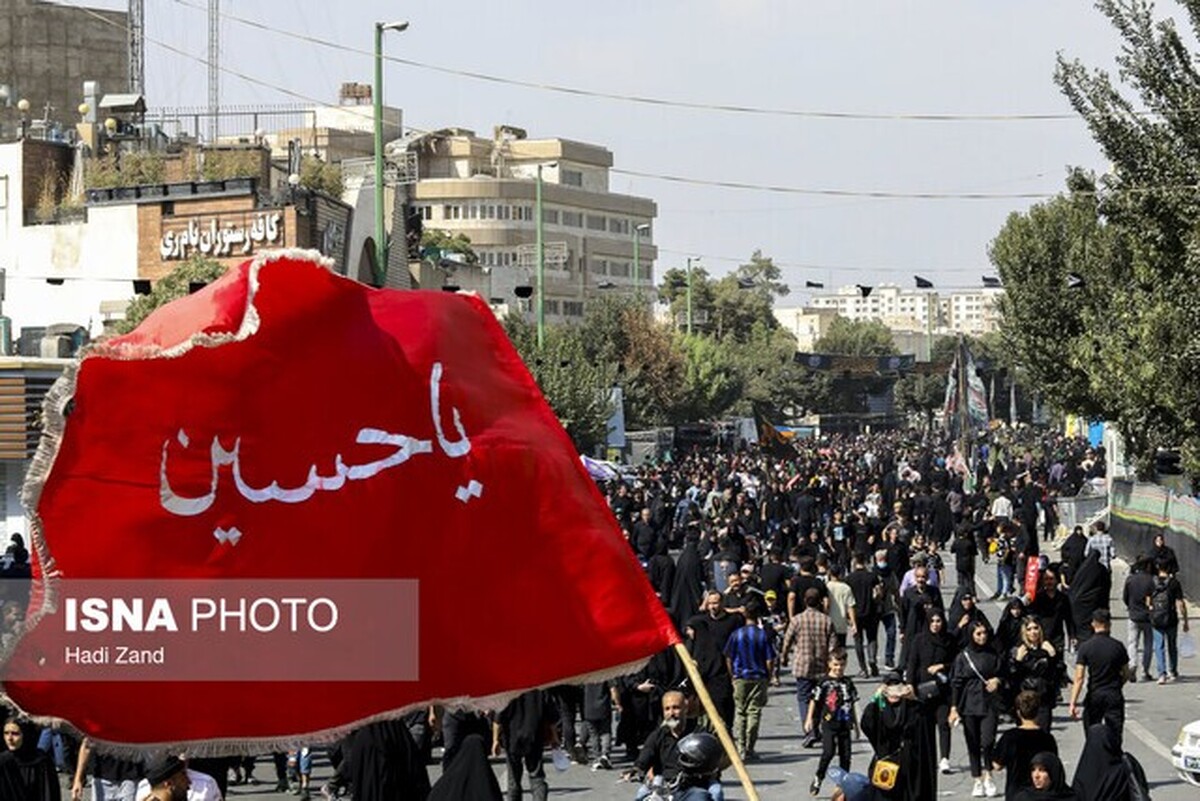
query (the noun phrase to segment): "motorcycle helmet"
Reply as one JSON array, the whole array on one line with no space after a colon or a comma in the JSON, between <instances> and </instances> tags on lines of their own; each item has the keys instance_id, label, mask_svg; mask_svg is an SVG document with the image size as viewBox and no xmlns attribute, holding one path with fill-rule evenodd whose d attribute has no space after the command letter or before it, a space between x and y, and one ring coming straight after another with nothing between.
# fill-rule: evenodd
<instances>
[{"instance_id":1,"label":"motorcycle helmet","mask_svg":"<svg viewBox=\"0 0 1200 801\"><path fill-rule=\"evenodd\" d=\"M705 775L718 772L723 754L723 750L717 738L706 732L694 732L684 737L678 744L679 762L681 770L687 773Z\"/></svg>"}]
</instances>

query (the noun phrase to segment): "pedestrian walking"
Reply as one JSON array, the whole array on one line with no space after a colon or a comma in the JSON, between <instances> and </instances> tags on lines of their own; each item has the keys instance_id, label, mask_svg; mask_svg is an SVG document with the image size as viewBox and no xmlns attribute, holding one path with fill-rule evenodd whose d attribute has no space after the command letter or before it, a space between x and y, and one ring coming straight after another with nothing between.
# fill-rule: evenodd
<instances>
[{"instance_id":1,"label":"pedestrian walking","mask_svg":"<svg viewBox=\"0 0 1200 801\"><path fill-rule=\"evenodd\" d=\"M762 605L753 598L744 608L745 624L730 635L725 645L724 652L729 672L733 679L733 698L734 702L733 735L738 752L745 762L757 759L755 748L758 736L762 708L767 704L768 684L774 676L776 655L770 634L759 625Z\"/></svg>"}]
</instances>

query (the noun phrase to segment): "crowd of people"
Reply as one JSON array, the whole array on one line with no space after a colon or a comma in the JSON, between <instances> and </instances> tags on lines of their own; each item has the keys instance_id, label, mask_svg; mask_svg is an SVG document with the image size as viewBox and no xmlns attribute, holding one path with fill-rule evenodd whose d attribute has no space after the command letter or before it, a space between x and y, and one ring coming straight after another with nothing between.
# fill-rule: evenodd
<instances>
[{"instance_id":1,"label":"crowd of people","mask_svg":"<svg viewBox=\"0 0 1200 801\"><path fill-rule=\"evenodd\" d=\"M757 727L768 686L791 668L803 746L820 750L807 790L818 797L831 771L851 776L851 738L862 733L874 754L863 770L874 798L921 799L936 797L939 776L953 772L954 729L959 728L974 797L1065 797L1125 799L1140 774L1122 750L1125 682L1139 680L1175 681L1178 667L1177 633L1188 626L1175 557L1161 540L1135 564L1124 593L1131 620L1129 646L1110 635L1113 541L1102 521L1059 538L1058 500L1104 474L1104 451L1056 434L1007 434L981 444L969 464L949 445L939 447L896 433L795 443L795 454L698 452L643 471L636 482L609 486L608 501L656 591L681 632L743 761L758 760ZM1081 716L1088 742L1072 783L1066 786L1052 726ZM682 672L665 653L621 692L657 692L682 686ZM627 710L616 740L636 762L636 748L655 720L631 720ZM1096 773L1084 757L1105 750L1116 757L1104 790L1088 785ZM995 565L996 593L977 599L976 568ZM688 706L702 726L712 724L693 699ZM1004 602L999 615L990 617L985 599ZM1148 674L1152 653L1157 675Z\"/></svg>"},{"instance_id":2,"label":"crowd of people","mask_svg":"<svg viewBox=\"0 0 1200 801\"><path fill-rule=\"evenodd\" d=\"M954 449L899 432L795 442L786 452L698 450L601 487L631 549L683 638L712 699L715 713L706 712L673 649L657 654L637 673L607 681L527 691L496 715L435 707L360 729L328 753L335 777L320 789L309 784L313 756L306 749L271 756L279 791L359 798L501 798L489 757L503 757L507 799L521 798L523 779L535 799L547 798L545 755L553 748L592 771L619 771L636 799L651 797L659 785L721 801L720 771L694 737L723 723L745 763L760 759L759 728L768 693L791 673L802 746L820 751L804 790L818 797L826 787L838 798L925 799L936 798L939 777L966 766L975 798L1125 800L1140 778L1123 749L1124 683L1137 680L1172 681L1178 676L1178 631L1189 628L1174 556L1162 541L1135 563L1122 592L1131 623L1124 643L1111 635L1112 541L1102 522L1059 539L1058 501L1104 473L1104 451L1056 434L1008 432L979 442L969 462ZM74 797L82 796L90 766L94 798L143 801L132 789L143 779L159 801L206 801L224 796L229 783L254 782L254 758L180 762L162 766L124 762L13 717L4 727L10 755L0 756L0 782L23 782L27 799L58 801L47 787L55 765L74 774ZM1068 784L1052 726L1079 715L1086 729L1086 744ZM995 567L999 615L990 615L975 590L979 563ZM436 743L442 744L443 777L431 785L426 768ZM870 763L852 765L852 741L862 736L871 745ZM0 634L20 629L20 610L0 613ZM955 761L955 728L961 728L965 760ZM1053 542L1059 556L1041 553Z\"/></svg>"}]
</instances>

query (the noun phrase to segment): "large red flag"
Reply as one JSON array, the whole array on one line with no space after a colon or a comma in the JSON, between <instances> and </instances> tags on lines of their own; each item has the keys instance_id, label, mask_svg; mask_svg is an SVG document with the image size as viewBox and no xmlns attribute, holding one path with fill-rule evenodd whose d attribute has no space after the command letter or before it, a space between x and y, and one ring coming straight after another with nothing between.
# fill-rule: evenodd
<instances>
[{"instance_id":1,"label":"large red flag","mask_svg":"<svg viewBox=\"0 0 1200 801\"><path fill-rule=\"evenodd\" d=\"M313 255L286 251L247 262L201 292L164 306L130 334L96 346L60 382L48 400L48 430L26 491L39 572L49 577L29 614L31 626L6 665L4 691L31 714L65 719L96 740L129 745L204 743L208 751L259 749L342 734L356 723L440 700L494 707L518 691L568 680L621 673L677 641L677 635L558 421L488 308L478 298L444 293L374 290L334 275Z\"/></svg>"}]
</instances>

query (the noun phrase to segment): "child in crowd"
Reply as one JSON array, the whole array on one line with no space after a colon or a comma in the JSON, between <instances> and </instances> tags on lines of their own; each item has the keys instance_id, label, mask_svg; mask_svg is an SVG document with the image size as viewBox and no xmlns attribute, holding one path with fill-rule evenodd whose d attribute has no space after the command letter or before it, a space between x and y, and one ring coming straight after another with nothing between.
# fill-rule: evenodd
<instances>
[{"instance_id":1,"label":"child in crowd","mask_svg":"<svg viewBox=\"0 0 1200 801\"><path fill-rule=\"evenodd\" d=\"M807 712L806 729L812 732L819 719L822 742L822 750L816 774L810 786L810 794L814 797L818 795L827 770L836 752L840 767L849 772L851 764L851 732L857 734L858 726L855 705L858 696L853 681L845 675L846 656L844 651L838 650L831 654L827 663L827 673L814 688Z\"/></svg>"}]
</instances>

